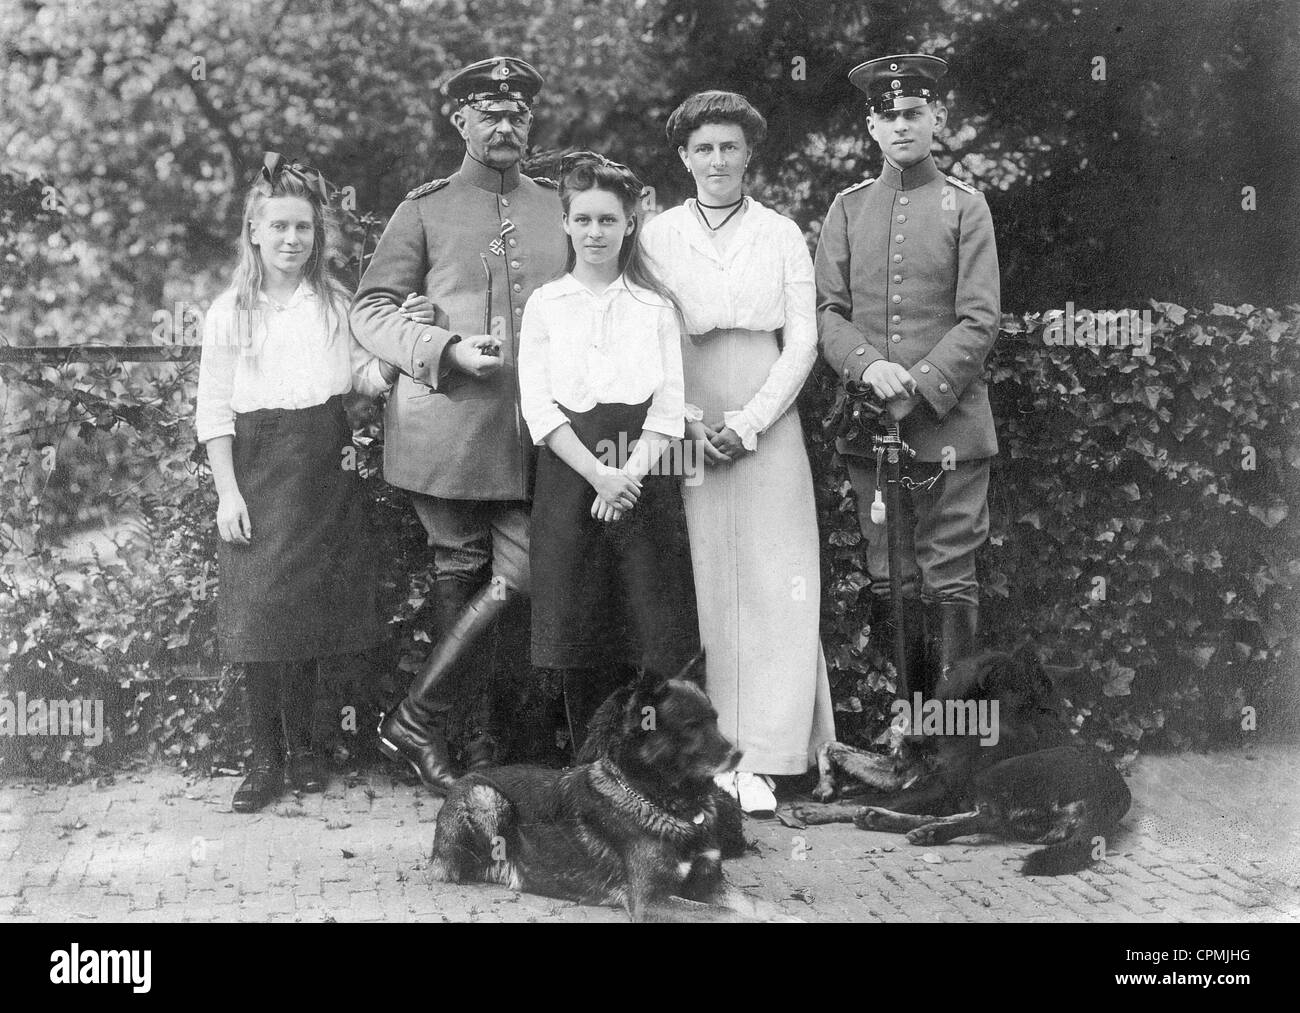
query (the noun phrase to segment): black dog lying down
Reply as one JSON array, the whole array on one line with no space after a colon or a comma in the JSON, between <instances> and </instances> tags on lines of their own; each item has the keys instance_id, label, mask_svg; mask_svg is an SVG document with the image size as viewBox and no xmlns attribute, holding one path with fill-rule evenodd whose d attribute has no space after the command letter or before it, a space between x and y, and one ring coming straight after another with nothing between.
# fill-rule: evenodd
<instances>
[{"instance_id":1,"label":"black dog lying down","mask_svg":"<svg viewBox=\"0 0 1300 1013\"><path fill-rule=\"evenodd\" d=\"M1132 797L1123 779L1100 749L1078 742L1050 705L1054 690L1035 651L1025 644L1012 655L988 651L964 660L938 695L941 700L998 700L1000 729L996 744L984 746L975 735L917 736L894 734L892 755L887 757L835 743L826 744L818 755L820 780L814 796L826 800L836 793L836 771L853 778L863 797L858 804L795 805L794 814L808 823L851 822L863 829L906 833L912 844L941 844L960 836L986 833L1049 847L1028 856L1021 870L1025 875L1053 875L1081 870L1090 863L1096 847L1128 810Z\"/></svg>"},{"instance_id":2,"label":"black dog lying down","mask_svg":"<svg viewBox=\"0 0 1300 1013\"><path fill-rule=\"evenodd\" d=\"M716 713L699 686L681 678L664 681L646 679L622 693L621 709L613 702L592 728L600 727L599 758L564 771L521 765L473 773L456 782L437 818L431 868L434 877L445 882L488 881L525 891L587 903L626 907L633 920L784 919L779 911L728 886L723 877L721 864L727 819L720 820L713 776L734 769L741 755L717 728Z\"/></svg>"}]
</instances>

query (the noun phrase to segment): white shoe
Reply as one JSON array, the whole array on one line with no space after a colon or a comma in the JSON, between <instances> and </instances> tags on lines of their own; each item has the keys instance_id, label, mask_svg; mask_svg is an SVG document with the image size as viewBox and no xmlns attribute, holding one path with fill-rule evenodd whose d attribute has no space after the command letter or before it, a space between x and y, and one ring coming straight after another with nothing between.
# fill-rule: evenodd
<instances>
[{"instance_id":1,"label":"white shoe","mask_svg":"<svg viewBox=\"0 0 1300 1013\"><path fill-rule=\"evenodd\" d=\"M723 790L733 798L738 798L738 793L736 785L737 775L735 771L730 771L726 773L714 776L714 782L716 786Z\"/></svg>"},{"instance_id":2,"label":"white shoe","mask_svg":"<svg viewBox=\"0 0 1300 1013\"><path fill-rule=\"evenodd\" d=\"M773 813L777 807L777 802L772 789L774 785L770 778L763 775L747 772L738 772L736 776L737 795L742 810L748 813Z\"/></svg>"}]
</instances>

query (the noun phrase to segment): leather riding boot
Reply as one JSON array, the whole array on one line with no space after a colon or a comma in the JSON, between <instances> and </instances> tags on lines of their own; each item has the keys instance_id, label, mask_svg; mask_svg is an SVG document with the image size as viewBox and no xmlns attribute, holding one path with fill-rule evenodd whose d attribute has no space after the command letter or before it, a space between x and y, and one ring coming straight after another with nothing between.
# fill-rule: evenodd
<instances>
[{"instance_id":1,"label":"leather riding boot","mask_svg":"<svg viewBox=\"0 0 1300 1013\"><path fill-rule=\"evenodd\" d=\"M244 667L245 690L253 751L250 772L236 791L232 801L232 810L242 813L257 812L279 797L283 787L284 757L280 709L280 663L246 663Z\"/></svg>"},{"instance_id":2,"label":"leather riding boot","mask_svg":"<svg viewBox=\"0 0 1300 1013\"><path fill-rule=\"evenodd\" d=\"M483 724L470 739L465 748L464 759L468 771L480 770L510 762L515 731L514 705L523 693L525 680L533 681L533 670L530 661L531 606L527 596L517 595L500 617L495 631L492 656L490 660L491 673L487 682Z\"/></svg>"},{"instance_id":3,"label":"leather riding boot","mask_svg":"<svg viewBox=\"0 0 1300 1013\"><path fill-rule=\"evenodd\" d=\"M395 761L408 763L429 787L445 792L455 780L446 735L446 719L454 704L462 670L470 669L479 677L487 666L472 665L474 651L481 648L501 612L518 593L506 586L489 583L479 590L445 631L415 679L406 697L379 725L379 745L382 752Z\"/></svg>"},{"instance_id":4,"label":"leather riding boot","mask_svg":"<svg viewBox=\"0 0 1300 1013\"><path fill-rule=\"evenodd\" d=\"M918 599L904 598L902 611L907 669L909 674L910 686L896 685L896 697L910 700L911 693L924 687L925 643L921 603ZM873 595L870 605L869 621L871 630L870 642L883 656L896 664L894 654L892 598L887 595Z\"/></svg>"},{"instance_id":5,"label":"leather riding boot","mask_svg":"<svg viewBox=\"0 0 1300 1013\"><path fill-rule=\"evenodd\" d=\"M978 628L978 606L962 603L941 603L933 607L937 615L937 637L932 641L935 653L931 666L934 676L934 689L937 693L956 662L976 651Z\"/></svg>"},{"instance_id":6,"label":"leather riding boot","mask_svg":"<svg viewBox=\"0 0 1300 1013\"><path fill-rule=\"evenodd\" d=\"M312 739L312 729L318 672L316 660L286 663L283 668L282 697L285 737L288 749L287 775L292 788L304 793L320 793L328 786L328 771L322 759L314 750Z\"/></svg>"}]
</instances>

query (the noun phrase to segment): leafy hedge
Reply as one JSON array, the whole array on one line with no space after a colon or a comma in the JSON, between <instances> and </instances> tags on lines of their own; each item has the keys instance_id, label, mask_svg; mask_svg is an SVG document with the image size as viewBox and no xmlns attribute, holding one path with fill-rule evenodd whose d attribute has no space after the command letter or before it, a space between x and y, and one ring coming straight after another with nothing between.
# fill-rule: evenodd
<instances>
[{"instance_id":1,"label":"leafy hedge","mask_svg":"<svg viewBox=\"0 0 1300 1013\"><path fill-rule=\"evenodd\" d=\"M1123 348L1046 344L1042 315L1008 318L987 372L1002 449L993 472L990 542L980 558L985 635L996 644L1029 634L1059 661L1082 666L1065 694L1080 734L1113 748L1181 747L1229 741L1252 730L1295 729L1295 677L1300 659L1298 519L1288 509L1300 490L1299 308L1214 307L1200 312L1153 302L1150 357ZM9 548L0 572L4 630L0 651L0 695L105 698L111 734L97 750L70 739L13 739L0 743L8 762L56 776L88 774L143 750L190 766L235 765L245 750L238 675L219 666L214 646L215 500L192 430L193 364L135 368L70 366L56 370L0 366L9 395L0 463L0 530ZM386 485L378 473L382 436L377 406L359 403L350 406L381 559L381 599L394 636L378 658L338 660L318 708L339 757L366 750L377 698L392 699L428 650L430 562L423 535L401 492ZM865 740L880 732L893 695L892 669L865 644L867 599L854 501L844 470L819 431L835 378L820 367L801 398L824 542L823 635L832 674L841 737ZM70 567L54 536L96 520L127 517L131 522L118 561L95 555ZM357 720L340 728L339 706L356 706ZM47 446L57 447L53 471L43 468Z\"/></svg>"}]
</instances>

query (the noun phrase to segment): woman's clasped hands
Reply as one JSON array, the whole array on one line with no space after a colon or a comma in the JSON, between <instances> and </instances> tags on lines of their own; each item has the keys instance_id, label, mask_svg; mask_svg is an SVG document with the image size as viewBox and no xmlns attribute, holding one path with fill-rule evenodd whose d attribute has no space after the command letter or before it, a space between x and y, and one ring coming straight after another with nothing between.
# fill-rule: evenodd
<instances>
[{"instance_id":1,"label":"woman's clasped hands","mask_svg":"<svg viewBox=\"0 0 1300 1013\"><path fill-rule=\"evenodd\" d=\"M617 521L628 511L634 507L641 493L641 483L621 469L599 463L596 473L591 480L591 484L597 495L591 506L591 517L604 522Z\"/></svg>"},{"instance_id":2,"label":"woman's clasped hands","mask_svg":"<svg viewBox=\"0 0 1300 1013\"><path fill-rule=\"evenodd\" d=\"M748 453L737 433L729 427L715 429L700 421L691 421L686 423L686 432L687 438L696 442L702 453L705 464L711 466L731 463Z\"/></svg>"}]
</instances>

